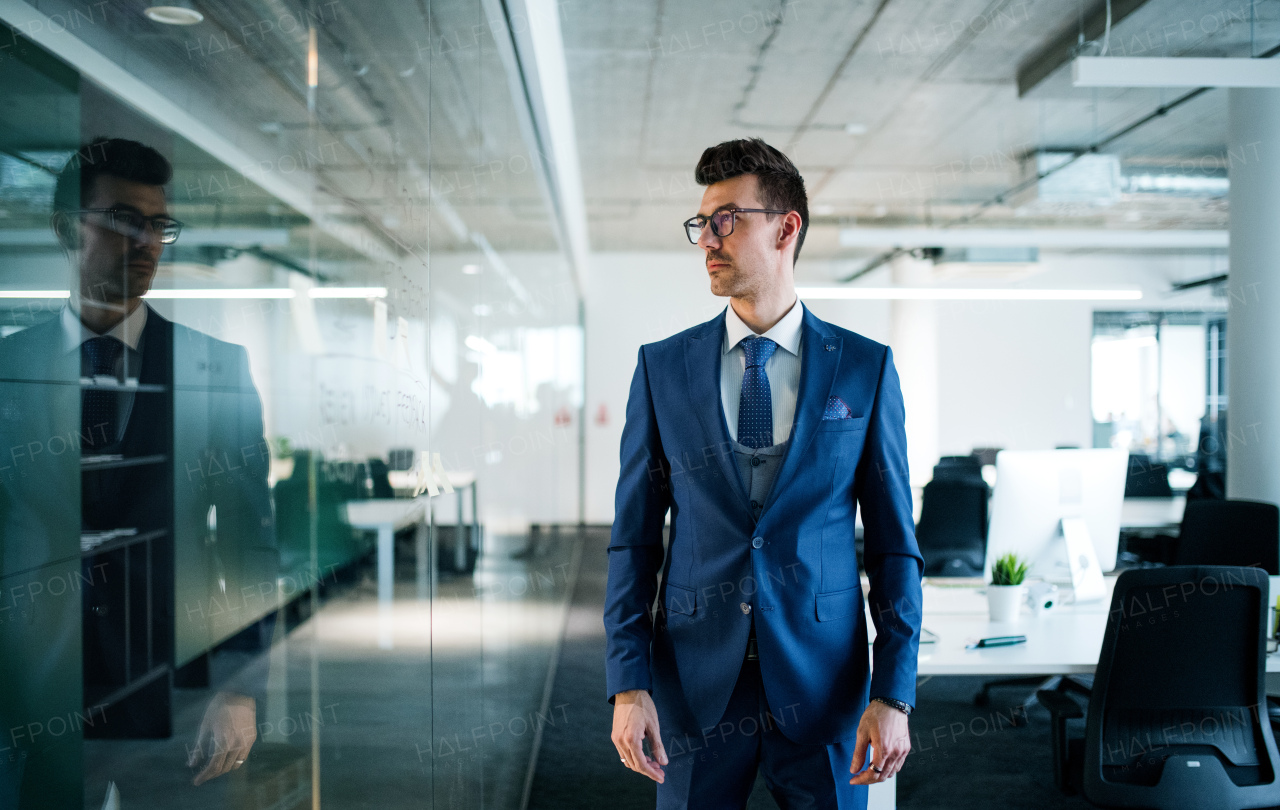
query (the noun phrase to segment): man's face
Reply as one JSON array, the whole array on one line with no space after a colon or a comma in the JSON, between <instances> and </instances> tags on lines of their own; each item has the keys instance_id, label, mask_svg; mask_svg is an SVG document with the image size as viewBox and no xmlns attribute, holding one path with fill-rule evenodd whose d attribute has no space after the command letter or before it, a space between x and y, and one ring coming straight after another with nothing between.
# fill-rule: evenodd
<instances>
[{"instance_id":1,"label":"man's face","mask_svg":"<svg viewBox=\"0 0 1280 810\"><path fill-rule=\"evenodd\" d=\"M158 235L149 228L143 228L139 233L123 234L111 229L109 217L102 214L85 214L78 216L72 226L78 229L79 239L78 262L80 293L85 300L120 303L143 295L150 289L163 248ZM135 182L111 176L99 176L88 198L82 202L85 209L118 209L131 211L145 217L168 216L167 206L162 187Z\"/></svg>"},{"instance_id":2,"label":"man's face","mask_svg":"<svg viewBox=\"0 0 1280 810\"><path fill-rule=\"evenodd\" d=\"M724 237L715 236L709 224L703 229L697 244L705 251L711 291L715 296L749 297L775 283L776 268L780 254L778 243L784 217L759 213L736 215L732 233ZM724 208L764 208L758 196L758 178L753 175L742 175L707 186L698 213L704 217Z\"/></svg>"}]
</instances>

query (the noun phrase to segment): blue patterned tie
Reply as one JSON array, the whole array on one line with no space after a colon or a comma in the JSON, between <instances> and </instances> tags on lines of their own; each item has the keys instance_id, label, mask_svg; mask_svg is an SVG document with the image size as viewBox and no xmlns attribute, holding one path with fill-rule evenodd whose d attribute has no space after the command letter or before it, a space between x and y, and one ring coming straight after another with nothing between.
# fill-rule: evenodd
<instances>
[{"instance_id":1,"label":"blue patterned tie","mask_svg":"<svg viewBox=\"0 0 1280 810\"><path fill-rule=\"evenodd\" d=\"M741 444L754 449L772 446L773 436L772 410L770 385L764 366L777 347L776 343L770 339L761 337L751 337L741 341L746 357L746 362L740 397L737 439Z\"/></svg>"},{"instance_id":2,"label":"blue patterned tie","mask_svg":"<svg viewBox=\"0 0 1280 810\"><path fill-rule=\"evenodd\" d=\"M88 389L83 392L82 405L82 443L87 446L83 452L88 454L90 448L101 452L102 448L115 443L118 426L118 393L111 390ZM84 363L90 376L114 376L116 363L123 349L122 342L113 337L97 337L85 341L81 346Z\"/></svg>"}]
</instances>

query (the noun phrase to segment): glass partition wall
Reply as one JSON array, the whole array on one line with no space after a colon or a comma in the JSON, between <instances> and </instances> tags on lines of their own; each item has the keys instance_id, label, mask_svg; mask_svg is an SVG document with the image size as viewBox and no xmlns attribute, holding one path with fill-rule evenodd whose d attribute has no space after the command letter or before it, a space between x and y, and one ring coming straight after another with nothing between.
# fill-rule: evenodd
<instances>
[{"instance_id":1,"label":"glass partition wall","mask_svg":"<svg viewBox=\"0 0 1280 810\"><path fill-rule=\"evenodd\" d=\"M579 501L583 350L578 290L546 188L545 161L518 105L520 80L497 46L506 32L476 0L394 0L377 5L254 1L199 4L200 22L178 26L149 19L142 4L12 3L0 28L0 678L0 807L520 808L542 727L571 721L572 706L547 706L545 694L577 565Z\"/></svg>"}]
</instances>

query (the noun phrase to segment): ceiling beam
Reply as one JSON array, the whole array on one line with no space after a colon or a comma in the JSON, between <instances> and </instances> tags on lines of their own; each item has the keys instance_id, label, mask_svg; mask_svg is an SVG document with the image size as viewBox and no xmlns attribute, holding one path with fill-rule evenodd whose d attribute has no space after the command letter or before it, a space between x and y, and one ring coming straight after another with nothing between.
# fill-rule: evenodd
<instances>
[{"instance_id":1,"label":"ceiling beam","mask_svg":"<svg viewBox=\"0 0 1280 810\"><path fill-rule=\"evenodd\" d=\"M0 0L0 20L22 32L23 36L60 58L81 75L118 99L234 170L257 166L264 155L260 143L235 131L226 121L210 121L136 76L112 59L72 34L65 26L56 26L50 18L20 0ZM251 172L244 175L248 180L310 219L314 226L358 253L376 261L398 262L399 258L380 237L362 225L348 224L330 216L319 206L306 178L295 179L278 172Z\"/></svg>"},{"instance_id":2,"label":"ceiling beam","mask_svg":"<svg viewBox=\"0 0 1280 810\"><path fill-rule=\"evenodd\" d=\"M1017 72L1018 96L1022 97L1075 57L1079 41L1079 26L1073 25L1021 63ZM1106 1L1096 3L1093 9L1084 19L1083 31L1086 42L1103 37L1106 25ZM1112 33L1119 23L1145 4L1148 0L1112 0Z\"/></svg>"},{"instance_id":3,"label":"ceiling beam","mask_svg":"<svg viewBox=\"0 0 1280 810\"><path fill-rule=\"evenodd\" d=\"M569 262L578 293L584 292L590 248L585 201L558 6L554 0L481 0L500 57L506 71L518 123L538 171L539 184L552 209L558 238Z\"/></svg>"}]
</instances>

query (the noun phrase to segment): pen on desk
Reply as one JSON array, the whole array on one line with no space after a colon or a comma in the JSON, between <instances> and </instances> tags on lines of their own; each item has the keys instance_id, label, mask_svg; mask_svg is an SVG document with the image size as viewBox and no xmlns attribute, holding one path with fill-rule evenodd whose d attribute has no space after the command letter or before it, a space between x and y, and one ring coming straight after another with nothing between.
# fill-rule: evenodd
<instances>
[{"instance_id":1,"label":"pen on desk","mask_svg":"<svg viewBox=\"0 0 1280 810\"><path fill-rule=\"evenodd\" d=\"M1015 636L992 637L980 639L976 644L967 645L966 649L973 649L1015 645L1026 642L1026 636L1021 635Z\"/></svg>"}]
</instances>

